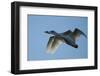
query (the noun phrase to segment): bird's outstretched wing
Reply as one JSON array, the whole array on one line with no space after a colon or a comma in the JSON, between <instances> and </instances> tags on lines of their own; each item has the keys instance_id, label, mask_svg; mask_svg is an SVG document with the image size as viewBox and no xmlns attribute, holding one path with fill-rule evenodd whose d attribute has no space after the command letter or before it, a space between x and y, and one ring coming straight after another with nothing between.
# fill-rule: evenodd
<instances>
[{"instance_id":1,"label":"bird's outstretched wing","mask_svg":"<svg viewBox=\"0 0 100 76\"><path fill-rule=\"evenodd\" d=\"M62 40L57 37L53 36L51 38L50 36L47 46L47 52L49 53L53 53L57 50L58 46L62 43L61 42L60 40Z\"/></svg>"},{"instance_id":2,"label":"bird's outstretched wing","mask_svg":"<svg viewBox=\"0 0 100 76\"><path fill-rule=\"evenodd\" d=\"M54 40L54 36L53 36L51 37L50 37L48 42L47 45L47 50L49 51L51 48Z\"/></svg>"},{"instance_id":3,"label":"bird's outstretched wing","mask_svg":"<svg viewBox=\"0 0 100 76\"><path fill-rule=\"evenodd\" d=\"M75 37L79 37L81 35L85 36L87 38L86 34L80 30L81 29L76 28L73 33L73 34Z\"/></svg>"}]
</instances>

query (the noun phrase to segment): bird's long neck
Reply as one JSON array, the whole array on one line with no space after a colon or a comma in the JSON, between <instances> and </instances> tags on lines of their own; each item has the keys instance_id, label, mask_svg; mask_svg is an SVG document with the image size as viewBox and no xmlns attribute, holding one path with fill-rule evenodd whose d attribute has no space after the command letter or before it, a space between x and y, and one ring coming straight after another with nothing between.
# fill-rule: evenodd
<instances>
[{"instance_id":1,"label":"bird's long neck","mask_svg":"<svg viewBox=\"0 0 100 76\"><path fill-rule=\"evenodd\" d=\"M58 35L59 34L54 31L53 32L51 31L47 32L46 33L54 35Z\"/></svg>"},{"instance_id":2,"label":"bird's long neck","mask_svg":"<svg viewBox=\"0 0 100 76\"><path fill-rule=\"evenodd\" d=\"M54 32L50 34L57 35L59 34L55 32Z\"/></svg>"}]
</instances>

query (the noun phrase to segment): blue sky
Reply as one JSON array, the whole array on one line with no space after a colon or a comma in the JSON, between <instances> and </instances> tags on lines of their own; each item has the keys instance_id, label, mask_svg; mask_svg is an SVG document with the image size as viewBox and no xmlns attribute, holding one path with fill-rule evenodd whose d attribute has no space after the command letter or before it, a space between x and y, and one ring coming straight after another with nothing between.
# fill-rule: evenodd
<instances>
[{"instance_id":1,"label":"blue sky","mask_svg":"<svg viewBox=\"0 0 100 76\"><path fill-rule=\"evenodd\" d=\"M46 31L54 30L59 33L60 33L64 32L68 30L72 30L72 32L75 28L79 28L81 30L87 35L87 31L88 27L87 29L88 18L86 17L69 16L57 16L41 15L28 15L28 60L47 60L64 59L74 59L87 58L88 56L87 43L87 39L83 36L80 37L79 40L76 41L76 44L80 45L79 46L77 49L70 46L66 44L64 44L60 45L54 54L50 54L46 53L46 49L47 43L49 39L50 35L48 35L45 33L43 32Z\"/></svg>"}]
</instances>

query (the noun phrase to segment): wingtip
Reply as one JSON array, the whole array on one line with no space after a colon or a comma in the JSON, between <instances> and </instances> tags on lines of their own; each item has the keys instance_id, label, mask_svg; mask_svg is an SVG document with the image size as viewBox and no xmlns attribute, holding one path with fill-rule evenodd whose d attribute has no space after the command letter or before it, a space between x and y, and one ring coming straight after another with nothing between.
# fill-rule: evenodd
<instances>
[{"instance_id":1,"label":"wingtip","mask_svg":"<svg viewBox=\"0 0 100 76\"><path fill-rule=\"evenodd\" d=\"M83 34L87 39L87 35L79 29L77 28L74 29L81 32L81 34Z\"/></svg>"},{"instance_id":2,"label":"wingtip","mask_svg":"<svg viewBox=\"0 0 100 76\"><path fill-rule=\"evenodd\" d=\"M47 50L46 53L49 54L54 54L55 52L56 51Z\"/></svg>"}]
</instances>

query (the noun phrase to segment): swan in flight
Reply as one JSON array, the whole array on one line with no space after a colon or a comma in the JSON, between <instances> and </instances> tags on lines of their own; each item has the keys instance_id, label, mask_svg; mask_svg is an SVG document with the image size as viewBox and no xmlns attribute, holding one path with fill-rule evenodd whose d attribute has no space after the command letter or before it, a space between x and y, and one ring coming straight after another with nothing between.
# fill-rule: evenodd
<instances>
[{"instance_id":1,"label":"swan in flight","mask_svg":"<svg viewBox=\"0 0 100 76\"><path fill-rule=\"evenodd\" d=\"M71 30L66 31L62 33L58 33L52 30L53 31L45 31L45 33L53 35L53 36L50 37L48 42L47 45L47 52L52 53L54 53L57 49L60 44L64 43L69 45L75 48L78 48L78 45L75 43L76 41L80 36L81 35L85 36L86 37L87 37L86 34L79 29L78 28L74 28L76 29L72 32Z\"/></svg>"}]
</instances>

